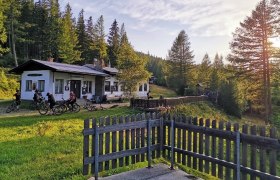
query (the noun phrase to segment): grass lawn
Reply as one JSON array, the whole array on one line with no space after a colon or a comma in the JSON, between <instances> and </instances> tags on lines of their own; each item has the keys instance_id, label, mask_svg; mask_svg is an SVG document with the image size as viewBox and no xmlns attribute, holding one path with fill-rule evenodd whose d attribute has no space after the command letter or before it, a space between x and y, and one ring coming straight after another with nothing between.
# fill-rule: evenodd
<instances>
[{"instance_id":1,"label":"grass lawn","mask_svg":"<svg viewBox=\"0 0 280 180\"><path fill-rule=\"evenodd\" d=\"M165 87L152 84L150 84L151 97L152 96L154 98L159 98L160 96L161 95L166 98L167 97L174 97L178 96L175 91L172 90Z\"/></svg>"},{"instance_id":2,"label":"grass lawn","mask_svg":"<svg viewBox=\"0 0 280 180\"><path fill-rule=\"evenodd\" d=\"M83 179L87 179L82 174L82 138L83 120L87 118L114 115L124 115L138 112L127 107L121 107L93 112L84 111L74 114L70 114L70 113L59 116L43 116L32 113L30 114L26 113L19 116L4 116L0 115L0 179Z\"/></svg>"}]
</instances>

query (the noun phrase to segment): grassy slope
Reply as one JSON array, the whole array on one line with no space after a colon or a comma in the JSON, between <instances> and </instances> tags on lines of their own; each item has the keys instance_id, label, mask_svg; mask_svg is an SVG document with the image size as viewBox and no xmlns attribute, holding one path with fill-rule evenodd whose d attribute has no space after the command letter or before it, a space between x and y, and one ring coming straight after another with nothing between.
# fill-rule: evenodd
<instances>
[{"instance_id":1,"label":"grassy slope","mask_svg":"<svg viewBox=\"0 0 280 180\"><path fill-rule=\"evenodd\" d=\"M66 114L59 116L21 115L23 116L8 117L0 116L0 179L82 179L87 178L81 175L82 161L82 138L83 120L90 117L98 117L106 115L123 115L138 112L125 107L91 112L84 111L77 114Z\"/></svg>"},{"instance_id":2,"label":"grassy slope","mask_svg":"<svg viewBox=\"0 0 280 180\"><path fill-rule=\"evenodd\" d=\"M158 86L153 84L150 84L150 86L151 96L155 98L159 98L161 94L164 97L175 97L177 96L176 92L172 90L162 86Z\"/></svg>"}]
</instances>

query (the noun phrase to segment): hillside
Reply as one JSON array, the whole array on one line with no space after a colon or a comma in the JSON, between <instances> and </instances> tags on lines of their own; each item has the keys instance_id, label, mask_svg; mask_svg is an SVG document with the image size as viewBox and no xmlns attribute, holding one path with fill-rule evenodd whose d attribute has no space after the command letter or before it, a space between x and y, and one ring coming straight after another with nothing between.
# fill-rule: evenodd
<instances>
[{"instance_id":1,"label":"hillside","mask_svg":"<svg viewBox=\"0 0 280 180\"><path fill-rule=\"evenodd\" d=\"M162 95L164 97L175 97L177 96L176 92L166 87L160 86L154 84L150 84L151 97L152 96L154 98L158 98Z\"/></svg>"}]
</instances>

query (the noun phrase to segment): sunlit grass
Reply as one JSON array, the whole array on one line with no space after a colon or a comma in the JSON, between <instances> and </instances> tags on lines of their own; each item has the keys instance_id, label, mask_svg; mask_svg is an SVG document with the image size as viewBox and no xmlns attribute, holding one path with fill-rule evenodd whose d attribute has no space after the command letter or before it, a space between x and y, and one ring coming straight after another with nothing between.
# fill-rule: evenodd
<instances>
[{"instance_id":1,"label":"sunlit grass","mask_svg":"<svg viewBox=\"0 0 280 180\"><path fill-rule=\"evenodd\" d=\"M70 113L59 116L41 116L37 114L33 115L4 117L5 116L0 116L0 179L81 179L85 179L89 176L82 176L82 140L83 120L92 117L98 118L102 116L106 116L115 115L119 116L139 112L126 107L116 108L99 111L90 112L84 111L74 114Z\"/></svg>"}]
</instances>

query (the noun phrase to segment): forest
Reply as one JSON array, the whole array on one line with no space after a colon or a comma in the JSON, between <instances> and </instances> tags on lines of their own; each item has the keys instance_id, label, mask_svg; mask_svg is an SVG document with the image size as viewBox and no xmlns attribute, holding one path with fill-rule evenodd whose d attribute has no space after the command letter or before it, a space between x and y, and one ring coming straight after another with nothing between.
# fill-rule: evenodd
<instances>
[{"instance_id":1,"label":"forest","mask_svg":"<svg viewBox=\"0 0 280 180\"><path fill-rule=\"evenodd\" d=\"M135 50L129 40L124 23L121 24L115 19L107 33L104 27L104 18L101 14L96 20L92 17L85 19L84 14L86 13L82 8L77 18L73 16L70 3L65 7L61 7L58 0L9 0L0 2L0 68L0 82L0 99L6 90L9 90L10 94L18 88L17 77L6 74L8 69L19 65L31 59L46 60L51 57L57 62L83 65L97 59L122 71L119 76L120 81L127 82L126 86L132 91L136 83L153 75L156 79L155 84L167 87L176 91L178 95L199 95L203 94L207 95L217 104L230 114L239 117L244 113L251 113L259 115L268 123L274 118L279 116L278 112L280 104L280 49L274 45L272 39L279 37L280 29L280 4L278 0L269 1L261 0L252 11L240 24L232 34L232 39L229 45L230 53L223 57L218 51L213 59L206 53L199 64L195 63L194 55L188 35L185 30L181 30L175 38L165 59ZM199 94L197 90L198 84L202 89Z\"/></svg>"}]
</instances>

